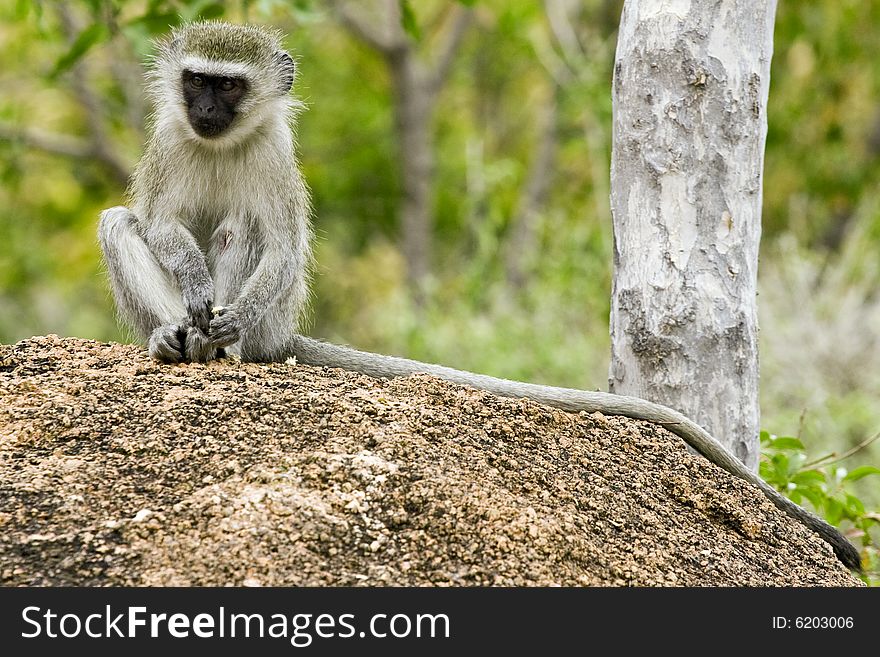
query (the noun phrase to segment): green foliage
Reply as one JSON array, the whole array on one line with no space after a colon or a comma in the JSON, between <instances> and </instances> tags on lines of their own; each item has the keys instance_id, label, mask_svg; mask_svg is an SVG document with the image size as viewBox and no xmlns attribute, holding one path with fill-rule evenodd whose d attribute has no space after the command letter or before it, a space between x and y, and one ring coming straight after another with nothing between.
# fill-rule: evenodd
<instances>
[{"instance_id":1,"label":"green foliage","mask_svg":"<svg viewBox=\"0 0 880 657\"><path fill-rule=\"evenodd\" d=\"M764 235L774 235L786 230L796 230L802 243L835 247L860 208L866 194L871 194L880 173L880 120L876 100L880 91L880 10L880 2L859 0L827 0L806 2L780 2L778 7L768 115L769 123L765 177ZM876 215L873 219L874 230L880 230Z\"/></svg>"},{"instance_id":2,"label":"green foliage","mask_svg":"<svg viewBox=\"0 0 880 657\"><path fill-rule=\"evenodd\" d=\"M318 245L319 272L315 282L315 314L311 333L364 348L443 364L507 378L592 389L607 375L609 342L605 320L609 312L607 296L590 286L576 286L577 279L603 276L599 262L572 258L567 262L560 261L540 273L541 283L515 294L502 282L492 282L494 262L488 245L485 254L475 254L472 260L447 261L448 268L458 270L457 276L447 275L432 284L427 305L418 309L405 292L405 268L399 252L389 241L373 241L368 249L353 258L340 248L344 228L337 226ZM593 234L586 229L569 236L580 249L597 248L589 244ZM555 250L559 247L550 241L546 248Z\"/></svg>"},{"instance_id":3,"label":"green foliage","mask_svg":"<svg viewBox=\"0 0 880 657\"><path fill-rule=\"evenodd\" d=\"M92 48L108 37L109 33L106 25L102 23L94 23L82 31L74 41L69 49L57 62L49 75L49 79L55 79L60 74L68 70Z\"/></svg>"},{"instance_id":4,"label":"green foliage","mask_svg":"<svg viewBox=\"0 0 880 657\"><path fill-rule=\"evenodd\" d=\"M880 511L868 512L863 502L854 491L852 484L864 478L880 475L880 468L869 466L859 466L850 471L839 465L833 454L816 460L809 461L802 440L792 437L781 437L762 431L760 437L762 448L760 474L763 479L798 504L809 503L815 511L833 525L839 526L845 523L852 528L850 536L861 542L862 561L866 566L865 580L875 585L880 585L880 545L876 537L880 523Z\"/></svg>"},{"instance_id":5,"label":"green foliage","mask_svg":"<svg viewBox=\"0 0 880 657\"><path fill-rule=\"evenodd\" d=\"M401 24L407 34L417 41L421 40L421 31L413 9L409 0L399 0L401 16Z\"/></svg>"},{"instance_id":6,"label":"green foliage","mask_svg":"<svg viewBox=\"0 0 880 657\"><path fill-rule=\"evenodd\" d=\"M201 0L196 2L188 3L183 14L184 22L188 22L200 20L208 20L217 19L223 16L226 12L224 3L211 0Z\"/></svg>"}]
</instances>

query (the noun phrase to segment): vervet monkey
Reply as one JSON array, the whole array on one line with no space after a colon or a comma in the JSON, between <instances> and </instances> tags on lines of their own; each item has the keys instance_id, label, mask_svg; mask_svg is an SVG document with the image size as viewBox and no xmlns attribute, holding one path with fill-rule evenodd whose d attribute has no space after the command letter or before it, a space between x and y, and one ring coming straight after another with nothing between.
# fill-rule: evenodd
<instances>
[{"instance_id":1,"label":"vervet monkey","mask_svg":"<svg viewBox=\"0 0 880 657\"><path fill-rule=\"evenodd\" d=\"M295 158L291 123L298 105L289 95L295 76L295 63L281 45L280 34L261 27L206 22L184 25L159 44L147 87L155 106L149 140L129 188L130 208L116 207L102 212L98 233L120 317L147 343L150 355L163 362L208 361L226 352L247 361L284 361L290 358L307 365L337 367L384 379L421 372L504 396L524 397L568 411L598 412L652 421L671 430L713 463L760 488L775 505L822 536L848 568L860 569L859 552L833 527L789 500L763 481L698 425L674 410L636 398L509 381L405 359L367 353L314 340L296 332L307 302L311 261L310 199Z\"/></svg>"}]
</instances>

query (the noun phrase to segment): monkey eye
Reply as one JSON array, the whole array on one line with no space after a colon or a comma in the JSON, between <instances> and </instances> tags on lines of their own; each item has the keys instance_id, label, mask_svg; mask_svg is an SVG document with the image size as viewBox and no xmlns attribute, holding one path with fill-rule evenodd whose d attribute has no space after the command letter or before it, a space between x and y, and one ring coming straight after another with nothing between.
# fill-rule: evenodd
<instances>
[{"instance_id":1,"label":"monkey eye","mask_svg":"<svg viewBox=\"0 0 880 657\"><path fill-rule=\"evenodd\" d=\"M205 84L205 80L202 76L198 75L193 75L190 79L190 83L193 87L198 88L202 88Z\"/></svg>"},{"instance_id":2,"label":"monkey eye","mask_svg":"<svg viewBox=\"0 0 880 657\"><path fill-rule=\"evenodd\" d=\"M225 91L231 91L237 87L236 81L230 78L223 78L219 83L220 90Z\"/></svg>"}]
</instances>

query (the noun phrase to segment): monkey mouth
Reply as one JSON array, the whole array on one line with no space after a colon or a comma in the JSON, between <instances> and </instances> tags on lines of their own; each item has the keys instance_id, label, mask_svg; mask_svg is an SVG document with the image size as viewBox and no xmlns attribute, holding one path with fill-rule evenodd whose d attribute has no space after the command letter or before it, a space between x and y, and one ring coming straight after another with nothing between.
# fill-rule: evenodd
<instances>
[{"instance_id":1,"label":"monkey mouth","mask_svg":"<svg viewBox=\"0 0 880 657\"><path fill-rule=\"evenodd\" d=\"M221 135L228 128L228 124L222 124L212 121L192 121L191 125L195 132L201 137L210 139Z\"/></svg>"}]
</instances>

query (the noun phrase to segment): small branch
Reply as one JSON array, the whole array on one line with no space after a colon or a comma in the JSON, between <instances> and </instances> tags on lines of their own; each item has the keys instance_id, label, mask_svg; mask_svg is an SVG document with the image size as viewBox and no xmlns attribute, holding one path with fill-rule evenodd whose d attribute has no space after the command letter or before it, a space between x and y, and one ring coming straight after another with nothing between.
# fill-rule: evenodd
<instances>
[{"instance_id":1,"label":"small branch","mask_svg":"<svg viewBox=\"0 0 880 657\"><path fill-rule=\"evenodd\" d=\"M342 0L331 0L331 7L341 23L350 33L370 47L386 56L390 56L406 47L406 41L398 37L396 39L388 30L384 33L377 26L373 25L361 15L354 12L348 4ZM394 13L390 12L389 21L394 20Z\"/></svg>"},{"instance_id":2,"label":"small branch","mask_svg":"<svg viewBox=\"0 0 880 657\"><path fill-rule=\"evenodd\" d=\"M456 54L460 46L462 39L473 19L473 12L460 5L456 5L453 10L451 18L447 19L448 27L439 46L433 67L429 76L431 90L435 92L439 90L447 78Z\"/></svg>"},{"instance_id":3,"label":"small branch","mask_svg":"<svg viewBox=\"0 0 880 657\"><path fill-rule=\"evenodd\" d=\"M572 25L570 14L571 6L565 0L544 0L545 13L552 32L556 40L567 59L581 60L585 57L585 53Z\"/></svg>"},{"instance_id":4,"label":"small branch","mask_svg":"<svg viewBox=\"0 0 880 657\"><path fill-rule=\"evenodd\" d=\"M88 72L85 60L81 59L74 64L71 73L71 84L73 92L84 111L90 139L90 156L103 163L117 180L128 181L128 165L116 155L116 151L107 134L105 120L106 113L98 96L93 92L88 80ZM78 29L69 5L61 2L58 7L59 18L67 38L71 43L75 40Z\"/></svg>"},{"instance_id":5,"label":"small branch","mask_svg":"<svg viewBox=\"0 0 880 657\"><path fill-rule=\"evenodd\" d=\"M805 463L800 467L802 469L819 465L823 467L842 461L852 456L858 452L866 448L871 444L880 438L880 431L839 456L834 453L829 454L813 461Z\"/></svg>"},{"instance_id":6,"label":"small branch","mask_svg":"<svg viewBox=\"0 0 880 657\"><path fill-rule=\"evenodd\" d=\"M62 134L51 133L33 128L19 128L6 123L0 123L0 141L23 144L31 148L62 156L80 159L92 158L94 154L91 144L87 140Z\"/></svg>"},{"instance_id":7,"label":"small branch","mask_svg":"<svg viewBox=\"0 0 880 657\"><path fill-rule=\"evenodd\" d=\"M533 36L530 40L537 58L543 67L553 79L557 86L564 87L576 79L577 76L570 66L567 60L560 57L549 43L544 39Z\"/></svg>"},{"instance_id":8,"label":"small branch","mask_svg":"<svg viewBox=\"0 0 880 657\"><path fill-rule=\"evenodd\" d=\"M30 148L52 154L70 158L96 161L103 165L117 182L123 185L127 184L129 176L129 167L118 158L97 150L93 141L72 136L49 132L34 128L17 127L6 123L0 123L0 141L23 144Z\"/></svg>"},{"instance_id":9,"label":"small branch","mask_svg":"<svg viewBox=\"0 0 880 657\"><path fill-rule=\"evenodd\" d=\"M803 408L799 417L798 430L796 436L797 440L801 440L804 432L806 416L807 412L807 408Z\"/></svg>"}]
</instances>

